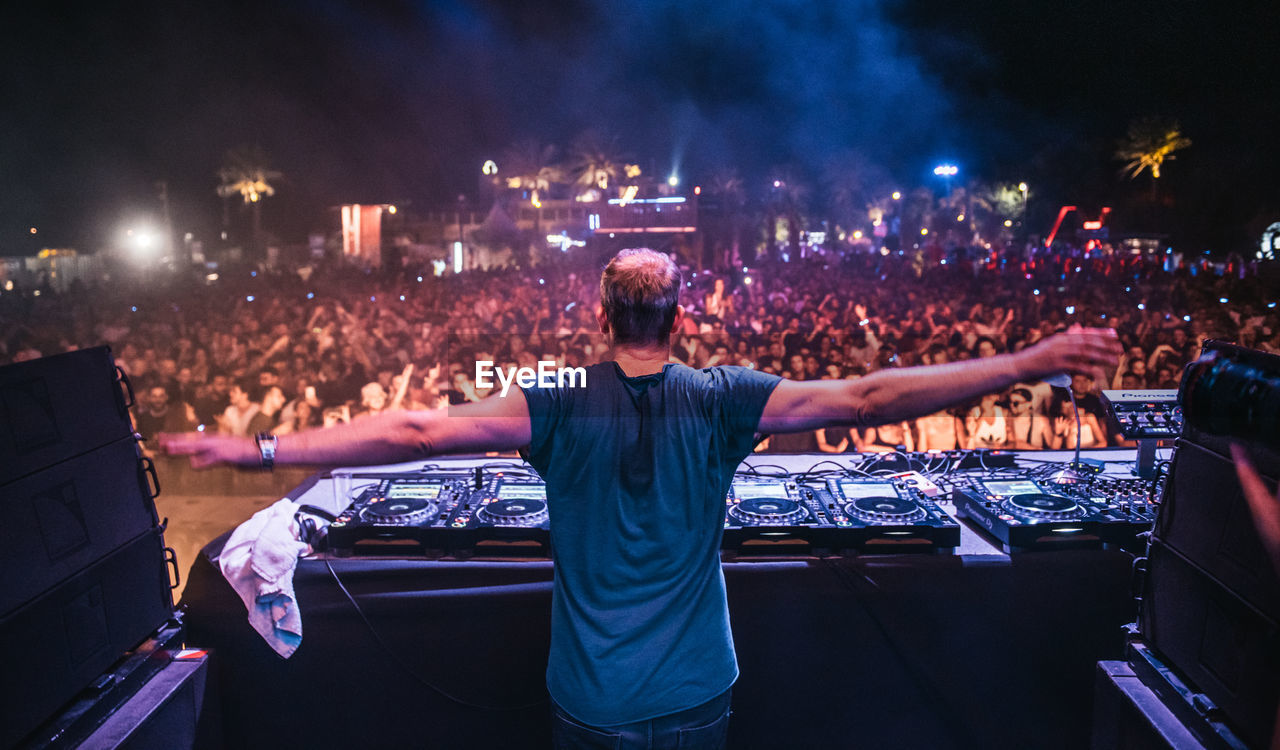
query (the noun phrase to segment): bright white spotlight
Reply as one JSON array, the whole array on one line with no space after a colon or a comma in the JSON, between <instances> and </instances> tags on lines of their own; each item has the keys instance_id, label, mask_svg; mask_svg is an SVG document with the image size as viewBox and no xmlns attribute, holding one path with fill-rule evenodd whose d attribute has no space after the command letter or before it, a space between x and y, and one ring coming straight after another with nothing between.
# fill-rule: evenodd
<instances>
[{"instance_id":1,"label":"bright white spotlight","mask_svg":"<svg viewBox=\"0 0 1280 750\"><path fill-rule=\"evenodd\" d=\"M125 230L125 244L138 258L144 258L149 256L159 249L159 236L156 231L148 227L138 227Z\"/></svg>"}]
</instances>

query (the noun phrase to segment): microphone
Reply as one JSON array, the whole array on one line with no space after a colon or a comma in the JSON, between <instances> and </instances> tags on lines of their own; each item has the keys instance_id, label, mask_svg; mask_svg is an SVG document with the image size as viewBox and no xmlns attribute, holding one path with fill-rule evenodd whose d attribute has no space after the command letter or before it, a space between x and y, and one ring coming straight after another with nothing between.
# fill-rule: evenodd
<instances>
[{"instance_id":1,"label":"microphone","mask_svg":"<svg viewBox=\"0 0 1280 750\"><path fill-rule=\"evenodd\" d=\"M1069 389L1071 384L1071 378L1067 373L1063 372L1054 375L1044 379L1045 382L1054 387Z\"/></svg>"},{"instance_id":2,"label":"microphone","mask_svg":"<svg viewBox=\"0 0 1280 750\"><path fill-rule=\"evenodd\" d=\"M1066 373L1058 373L1044 380L1053 387L1066 390L1071 402L1076 424L1076 431L1074 451L1074 459L1069 467L1065 468L1052 478L1052 482L1058 484L1076 484L1088 479L1075 469L1080 466L1081 434L1081 417L1071 384L1071 377Z\"/></svg>"}]
</instances>

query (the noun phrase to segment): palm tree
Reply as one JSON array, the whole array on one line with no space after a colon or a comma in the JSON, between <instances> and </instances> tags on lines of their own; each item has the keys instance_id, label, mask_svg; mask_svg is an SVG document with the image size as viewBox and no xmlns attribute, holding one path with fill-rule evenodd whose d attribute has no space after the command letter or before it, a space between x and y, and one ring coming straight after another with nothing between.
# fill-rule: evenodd
<instances>
[{"instance_id":1,"label":"palm tree","mask_svg":"<svg viewBox=\"0 0 1280 750\"><path fill-rule=\"evenodd\" d=\"M990 197L993 191L975 180L966 185L953 188L949 194L939 201L940 208L955 216L956 224L951 224L944 220L941 226L967 226L969 234L963 238L967 242L972 241L983 218L989 218L996 210L995 205Z\"/></svg>"},{"instance_id":2,"label":"palm tree","mask_svg":"<svg viewBox=\"0 0 1280 750\"><path fill-rule=\"evenodd\" d=\"M741 260L741 213L746 201L744 182L733 168L724 168L713 172L706 189L709 196L714 198L718 206L720 214L729 235L729 247L727 255L727 264L732 265ZM718 254L715 265L722 265Z\"/></svg>"},{"instance_id":3,"label":"palm tree","mask_svg":"<svg viewBox=\"0 0 1280 750\"><path fill-rule=\"evenodd\" d=\"M1026 182L1018 185L1006 184L997 184L989 187L981 193L981 197L988 207L993 219L1014 235L1012 228L1015 223L1026 224L1026 213L1029 197ZM1000 233L1001 226L989 225L986 230L989 233ZM1023 226L1022 232L1027 231Z\"/></svg>"},{"instance_id":4,"label":"palm tree","mask_svg":"<svg viewBox=\"0 0 1280 750\"><path fill-rule=\"evenodd\" d=\"M627 174L625 162L628 160L621 154L615 138L604 136L595 131L588 130L576 137L570 147L567 171L580 197L584 197L593 192L597 192L601 197L608 198L611 186L618 186L622 177Z\"/></svg>"},{"instance_id":5,"label":"palm tree","mask_svg":"<svg viewBox=\"0 0 1280 750\"><path fill-rule=\"evenodd\" d=\"M554 146L542 143L534 139L528 139L514 144L504 151L502 171L508 188L528 193L530 203L534 210L535 223L532 244L538 243L541 236L542 198L550 196L551 186L564 182L564 172L556 163L556 150Z\"/></svg>"},{"instance_id":6,"label":"palm tree","mask_svg":"<svg viewBox=\"0 0 1280 750\"><path fill-rule=\"evenodd\" d=\"M785 217L787 224L789 254L799 259L800 255L800 235L803 230L808 207L809 188L790 167L774 171L770 203L771 213ZM768 229L771 256L776 238L776 219L771 219Z\"/></svg>"},{"instance_id":7,"label":"palm tree","mask_svg":"<svg viewBox=\"0 0 1280 750\"><path fill-rule=\"evenodd\" d=\"M917 242L919 237L924 234L912 234L908 231L922 232L935 224L936 203L934 194L931 189L924 187L918 187L902 198L901 240L905 250L908 242Z\"/></svg>"},{"instance_id":8,"label":"palm tree","mask_svg":"<svg viewBox=\"0 0 1280 750\"><path fill-rule=\"evenodd\" d=\"M1154 117L1147 117L1130 122L1126 138L1120 142L1115 153L1116 158L1125 162L1121 172L1133 180L1145 170L1149 170L1152 178L1151 197L1154 204L1156 198L1157 182L1161 175L1161 168L1165 161L1175 159L1174 152L1190 146L1193 141L1182 134L1179 124L1175 121L1169 121Z\"/></svg>"},{"instance_id":9,"label":"palm tree","mask_svg":"<svg viewBox=\"0 0 1280 750\"><path fill-rule=\"evenodd\" d=\"M881 168L871 163L861 152L846 150L836 154L825 162L822 172L822 181L826 194L827 209L835 223L847 229L860 228L856 226L864 222L869 201L868 196L876 192L885 192L884 186L888 181L887 175Z\"/></svg>"},{"instance_id":10,"label":"palm tree","mask_svg":"<svg viewBox=\"0 0 1280 750\"><path fill-rule=\"evenodd\" d=\"M261 225L260 208L262 199L275 195L275 188L270 182L283 179L282 173L268 166L271 160L260 146L240 146L225 153L223 166L218 170L219 185L216 193L225 199L240 194L245 204L251 205L253 221L251 243L255 250L261 250ZM224 212L224 225L227 218Z\"/></svg>"},{"instance_id":11,"label":"palm tree","mask_svg":"<svg viewBox=\"0 0 1280 750\"><path fill-rule=\"evenodd\" d=\"M504 151L502 171L508 188L528 192L531 204L538 205L543 197L548 197L552 185L562 183L564 176L563 170L556 164L556 147L532 139L528 139L512 145Z\"/></svg>"}]
</instances>

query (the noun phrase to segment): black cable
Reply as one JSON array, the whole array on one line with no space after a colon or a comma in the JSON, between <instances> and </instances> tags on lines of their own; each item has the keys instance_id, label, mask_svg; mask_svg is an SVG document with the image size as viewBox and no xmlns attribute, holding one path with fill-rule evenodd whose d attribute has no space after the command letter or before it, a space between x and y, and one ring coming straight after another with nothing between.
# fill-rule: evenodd
<instances>
[{"instance_id":1,"label":"black cable","mask_svg":"<svg viewBox=\"0 0 1280 750\"><path fill-rule=\"evenodd\" d=\"M833 459L824 459L813 464L807 469L796 476L797 481L802 481L811 476L822 476L828 474L843 473L849 468ZM825 464L829 464L837 468L820 471L816 468Z\"/></svg>"},{"instance_id":2,"label":"black cable","mask_svg":"<svg viewBox=\"0 0 1280 750\"><path fill-rule=\"evenodd\" d=\"M753 465L744 463L743 464L750 471L735 470L735 476L739 475L759 477L782 478L791 476L790 472L786 467L775 464L759 464ZM782 474L764 474L758 470L763 468L778 469Z\"/></svg>"},{"instance_id":3,"label":"black cable","mask_svg":"<svg viewBox=\"0 0 1280 750\"><path fill-rule=\"evenodd\" d=\"M470 702L454 696L408 667L404 660L385 642L377 630L369 620L360 606L336 573L327 557L324 563L331 576L383 652L408 675L421 684L449 700L464 706L491 711L515 711L526 710L547 703L547 698L543 697L533 702L512 706L490 706Z\"/></svg>"}]
</instances>

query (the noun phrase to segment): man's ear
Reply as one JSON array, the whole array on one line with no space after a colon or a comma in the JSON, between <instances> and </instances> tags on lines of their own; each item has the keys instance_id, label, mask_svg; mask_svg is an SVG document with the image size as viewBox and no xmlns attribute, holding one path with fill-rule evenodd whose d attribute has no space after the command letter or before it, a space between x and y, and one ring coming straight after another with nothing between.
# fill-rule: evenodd
<instances>
[{"instance_id":1,"label":"man's ear","mask_svg":"<svg viewBox=\"0 0 1280 750\"><path fill-rule=\"evenodd\" d=\"M609 322L606 316L602 305L597 305L595 313L596 319L601 333L607 336L610 332Z\"/></svg>"},{"instance_id":2,"label":"man's ear","mask_svg":"<svg viewBox=\"0 0 1280 750\"><path fill-rule=\"evenodd\" d=\"M680 330L685 311L682 305L677 305L670 334L677 334Z\"/></svg>"}]
</instances>

